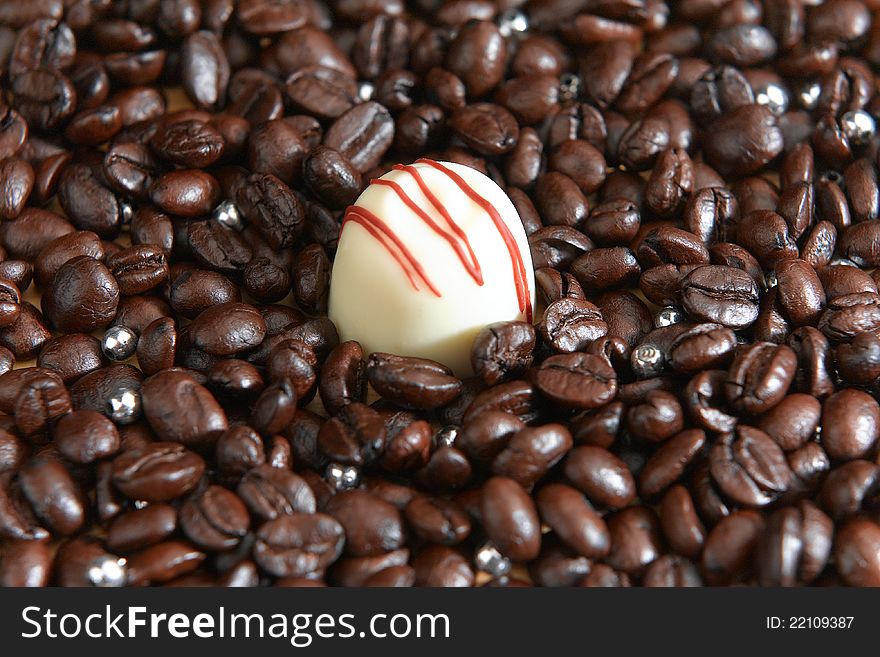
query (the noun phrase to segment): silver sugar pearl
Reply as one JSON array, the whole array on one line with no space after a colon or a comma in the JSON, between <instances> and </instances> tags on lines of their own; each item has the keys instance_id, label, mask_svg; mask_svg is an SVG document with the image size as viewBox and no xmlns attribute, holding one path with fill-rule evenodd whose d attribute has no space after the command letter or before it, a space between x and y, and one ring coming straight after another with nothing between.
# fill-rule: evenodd
<instances>
[{"instance_id":1,"label":"silver sugar pearl","mask_svg":"<svg viewBox=\"0 0 880 657\"><path fill-rule=\"evenodd\" d=\"M631 357L631 365L633 372L637 378L644 379L655 377L663 371L664 361L664 357L661 351L655 346L646 344L640 346L633 351Z\"/></svg>"},{"instance_id":2,"label":"silver sugar pearl","mask_svg":"<svg viewBox=\"0 0 880 657\"><path fill-rule=\"evenodd\" d=\"M87 572L87 577L89 581L93 586L102 588L121 587L125 585L126 579L127 561L123 558L117 558L112 555L107 554L91 564Z\"/></svg>"},{"instance_id":3,"label":"silver sugar pearl","mask_svg":"<svg viewBox=\"0 0 880 657\"><path fill-rule=\"evenodd\" d=\"M122 425L130 424L138 419L141 413L141 397L139 391L131 389L119 389L107 400L107 409L110 419L116 423Z\"/></svg>"},{"instance_id":4,"label":"silver sugar pearl","mask_svg":"<svg viewBox=\"0 0 880 657\"><path fill-rule=\"evenodd\" d=\"M360 482L360 473L356 466L331 463L327 468L325 478L334 489L338 491L350 490L356 488Z\"/></svg>"},{"instance_id":5,"label":"silver sugar pearl","mask_svg":"<svg viewBox=\"0 0 880 657\"><path fill-rule=\"evenodd\" d=\"M580 94L581 84L580 78L576 75L569 73L564 73L560 75L559 94L560 100L565 101L578 99Z\"/></svg>"},{"instance_id":6,"label":"silver sugar pearl","mask_svg":"<svg viewBox=\"0 0 880 657\"><path fill-rule=\"evenodd\" d=\"M235 203L230 200L224 200L215 208L212 214L213 219L225 227L237 231L243 230L244 225L240 211Z\"/></svg>"},{"instance_id":7,"label":"silver sugar pearl","mask_svg":"<svg viewBox=\"0 0 880 657\"><path fill-rule=\"evenodd\" d=\"M760 86L760 88L754 90L756 103L768 107L774 115L780 116L787 111L789 104L789 96L787 90L782 86L775 82L771 82Z\"/></svg>"},{"instance_id":8,"label":"silver sugar pearl","mask_svg":"<svg viewBox=\"0 0 880 657\"><path fill-rule=\"evenodd\" d=\"M363 102L370 101L374 97L375 91L375 86L370 81L359 81L357 88L357 97Z\"/></svg>"},{"instance_id":9,"label":"silver sugar pearl","mask_svg":"<svg viewBox=\"0 0 880 657\"><path fill-rule=\"evenodd\" d=\"M119 204L120 217L122 225L128 225L130 224L135 212L134 207L128 202L123 200Z\"/></svg>"},{"instance_id":10,"label":"silver sugar pearl","mask_svg":"<svg viewBox=\"0 0 880 657\"><path fill-rule=\"evenodd\" d=\"M435 447L439 447L452 446L457 438L459 429L455 426L451 425L447 425L439 429L433 436L433 443Z\"/></svg>"},{"instance_id":11,"label":"silver sugar pearl","mask_svg":"<svg viewBox=\"0 0 880 657\"><path fill-rule=\"evenodd\" d=\"M775 272L771 271L765 275L765 286L767 290L777 287L778 283L778 280Z\"/></svg>"},{"instance_id":12,"label":"silver sugar pearl","mask_svg":"<svg viewBox=\"0 0 880 657\"><path fill-rule=\"evenodd\" d=\"M661 328L681 323L685 318L684 313L679 309L672 306L668 306L659 310L655 316L654 321L654 328Z\"/></svg>"},{"instance_id":13,"label":"silver sugar pearl","mask_svg":"<svg viewBox=\"0 0 880 657\"><path fill-rule=\"evenodd\" d=\"M510 560L503 556L494 544L490 542L486 542L475 551L474 558L474 563L477 570L488 573L494 577L500 577L507 574L511 569L511 564Z\"/></svg>"},{"instance_id":14,"label":"silver sugar pearl","mask_svg":"<svg viewBox=\"0 0 880 657\"><path fill-rule=\"evenodd\" d=\"M133 503L134 508L139 510L148 507L150 503L144 500L135 500Z\"/></svg>"},{"instance_id":15,"label":"silver sugar pearl","mask_svg":"<svg viewBox=\"0 0 880 657\"><path fill-rule=\"evenodd\" d=\"M121 361L129 358L135 354L138 342L138 337L136 333L130 329L124 326L111 326L105 333L101 342L101 347L103 352L106 357L114 361Z\"/></svg>"},{"instance_id":16,"label":"silver sugar pearl","mask_svg":"<svg viewBox=\"0 0 880 657\"><path fill-rule=\"evenodd\" d=\"M496 19L496 23L502 36L506 38L511 36L515 33L522 33L528 30L529 24L527 15L516 8L512 8L501 13Z\"/></svg>"},{"instance_id":17,"label":"silver sugar pearl","mask_svg":"<svg viewBox=\"0 0 880 657\"><path fill-rule=\"evenodd\" d=\"M863 110L854 110L844 113L840 120L841 129L849 141L851 145L857 147L866 145L874 137L876 129L876 125L872 116L867 112Z\"/></svg>"},{"instance_id":18,"label":"silver sugar pearl","mask_svg":"<svg viewBox=\"0 0 880 657\"><path fill-rule=\"evenodd\" d=\"M811 81L804 84L798 93L798 100L801 107L806 110L811 111L817 106L818 100L821 94L821 85L815 81Z\"/></svg>"}]
</instances>

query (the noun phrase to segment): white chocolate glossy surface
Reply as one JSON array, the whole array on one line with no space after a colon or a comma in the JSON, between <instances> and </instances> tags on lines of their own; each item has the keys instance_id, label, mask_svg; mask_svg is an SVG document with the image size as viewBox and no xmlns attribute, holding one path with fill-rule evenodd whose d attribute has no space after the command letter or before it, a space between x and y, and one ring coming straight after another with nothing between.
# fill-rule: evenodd
<instances>
[{"instance_id":1,"label":"white chocolate glossy surface","mask_svg":"<svg viewBox=\"0 0 880 657\"><path fill-rule=\"evenodd\" d=\"M361 224L348 218L341 232L331 278L328 313L343 340L358 340L366 353L377 351L434 359L450 367L460 376L471 374L470 351L474 336L485 326L498 321L526 319L520 307L511 255L499 229L487 211L471 198L445 173L425 163L416 163L417 172L466 237L482 273L483 285L478 284L452 245L413 211L392 187L373 183L364 191L355 204L376 216L395 234L421 266L430 287L418 275L408 279L406 268L389 251L401 252L387 240L390 250ZM498 185L479 172L463 165L443 162L444 166L460 176L471 188L495 207L513 239L524 267L528 303L534 308L535 288L532 264L526 235L514 205ZM443 215L420 188L412 173L395 169L381 178L395 183L442 229L450 228Z\"/></svg>"}]
</instances>

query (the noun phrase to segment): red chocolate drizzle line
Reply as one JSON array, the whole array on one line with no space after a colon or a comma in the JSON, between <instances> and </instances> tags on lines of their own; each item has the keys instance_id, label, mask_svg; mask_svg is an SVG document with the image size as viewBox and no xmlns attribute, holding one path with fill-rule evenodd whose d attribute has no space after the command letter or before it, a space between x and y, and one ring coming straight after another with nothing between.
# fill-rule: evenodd
<instances>
[{"instance_id":1,"label":"red chocolate drizzle line","mask_svg":"<svg viewBox=\"0 0 880 657\"><path fill-rule=\"evenodd\" d=\"M430 215L416 203L396 181L377 179L370 182L390 187L407 206L436 233L448 242L455 252L465 269L478 285L483 285L484 281L481 268L466 234L454 221L445 207L427 185L416 167L397 164L393 169L404 171L412 175L420 190L448 225L450 230L445 229L432 219ZM533 320L525 267L514 237L494 206L481 196L459 175L444 165L429 159L419 159L416 163L423 163L445 174L473 201L479 205L493 221L509 252L520 311L525 313L528 321ZM416 278L420 278L436 297L442 296L433 285L419 262L387 225L378 217L365 208L354 205L346 210L345 221L353 221L363 226L371 236L381 243L402 268L414 289L419 290Z\"/></svg>"}]
</instances>

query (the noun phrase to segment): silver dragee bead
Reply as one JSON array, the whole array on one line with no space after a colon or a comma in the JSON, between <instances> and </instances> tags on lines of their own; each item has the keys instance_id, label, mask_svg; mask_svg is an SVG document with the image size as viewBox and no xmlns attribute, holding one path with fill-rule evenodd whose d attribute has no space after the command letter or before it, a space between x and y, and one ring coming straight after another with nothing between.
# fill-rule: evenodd
<instances>
[{"instance_id":1,"label":"silver dragee bead","mask_svg":"<svg viewBox=\"0 0 880 657\"><path fill-rule=\"evenodd\" d=\"M107 408L108 414L111 420L118 424L123 425L129 424L137 420L141 413L141 396L138 390L126 388L119 388L107 399Z\"/></svg>"},{"instance_id":2,"label":"silver dragee bead","mask_svg":"<svg viewBox=\"0 0 880 657\"><path fill-rule=\"evenodd\" d=\"M654 321L654 328L660 328L665 327L680 323L685 319L684 313L679 309L673 306L669 306L660 309L655 316Z\"/></svg>"},{"instance_id":3,"label":"silver dragee bead","mask_svg":"<svg viewBox=\"0 0 880 657\"><path fill-rule=\"evenodd\" d=\"M361 81L358 83L357 92L358 98L363 102L371 101L374 96L375 92L375 86L370 81Z\"/></svg>"},{"instance_id":4,"label":"silver dragee bead","mask_svg":"<svg viewBox=\"0 0 880 657\"><path fill-rule=\"evenodd\" d=\"M754 90L756 103L768 107L774 115L780 116L787 111L789 104L789 96L787 90L782 86L775 82L768 82Z\"/></svg>"},{"instance_id":5,"label":"silver dragee bead","mask_svg":"<svg viewBox=\"0 0 880 657\"><path fill-rule=\"evenodd\" d=\"M503 556L494 544L490 542L486 542L475 550L474 559L474 563L477 570L488 573L494 577L500 577L508 573L511 568L511 564L510 560Z\"/></svg>"},{"instance_id":6,"label":"silver dragee bead","mask_svg":"<svg viewBox=\"0 0 880 657\"><path fill-rule=\"evenodd\" d=\"M121 587L125 585L126 579L127 561L123 558L117 558L112 555L107 554L99 558L89 566L87 573L87 577L89 581L93 586L102 588Z\"/></svg>"},{"instance_id":7,"label":"silver dragee bead","mask_svg":"<svg viewBox=\"0 0 880 657\"><path fill-rule=\"evenodd\" d=\"M134 208L130 202L124 200L119 203L120 220L123 226L130 224L135 212Z\"/></svg>"},{"instance_id":8,"label":"silver dragee bead","mask_svg":"<svg viewBox=\"0 0 880 657\"><path fill-rule=\"evenodd\" d=\"M240 211L235 203L230 200L224 200L215 208L212 214L213 219L225 227L234 230L238 231L242 230L244 226Z\"/></svg>"},{"instance_id":9,"label":"silver dragee bead","mask_svg":"<svg viewBox=\"0 0 880 657\"><path fill-rule=\"evenodd\" d=\"M576 75L569 73L564 73L560 75L559 94L560 101L565 101L574 100L578 98L580 94L581 84L580 78Z\"/></svg>"},{"instance_id":10,"label":"silver dragee bead","mask_svg":"<svg viewBox=\"0 0 880 657\"><path fill-rule=\"evenodd\" d=\"M658 375L662 372L664 363L664 357L661 351L656 347L652 345L642 345L632 351L631 360L631 367L637 378L644 379L651 378Z\"/></svg>"},{"instance_id":11,"label":"silver dragee bead","mask_svg":"<svg viewBox=\"0 0 880 657\"><path fill-rule=\"evenodd\" d=\"M843 114L840 120L841 129L849 141L852 146L864 146L873 138L876 130L876 125L872 116L867 112L863 110L853 110Z\"/></svg>"},{"instance_id":12,"label":"silver dragee bead","mask_svg":"<svg viewBox=\"0 0 880 657\"><path fill-rule=\"evenodd\" d=\"M801 107L806 110L810 111L814 109L817 105L819 97L821 94L821 85L815 81L811 81L804 84L798 92L798 100Z\"/></svg>"},{"instance_id":13,"label":"silver dragee bead","mask_svg":"<svg viewBox=\"0 0 880 657\"><path fill-rule=\"evenodd\" d=\"M433 436L433 443L435 447L452 446L454 443L458 435L458 427L452 425L448 425L439 429Z\"/></svg>"},{"instance_id":14,"label":"silver dragee bead","mask_svg":"<svg viewBox=\"0 0 880 657\"><path fill-rule=\"evenodd\" d=\"M325 478L330 485L337 491L351 490L357 487L360 482L360 475L359 471L355 466L336 463L331 463L327 468Z\"/></svg>"},{"instance_id":15,"label":"silver dragee bead","mask_svg":"<svg viewBox=\"0 0 880 657\"><path fill-rule=\"evenodd\" d=\"M105 333L101 342L101 347L104 354L110 359L114 361L120 361L125 360L133 356L136 351L138 341L138 337L136 333L130 329L124 326L111 326Z\"/></svg>"},{"instance_id":16,"label":"silver dragee bead","mask_svg":"<svg viewBox=\"0 0 880 657\"><path fill-rule=\"evenodd\" d=\"M503 12L496 18L496 24L502 36L506 38L511 36L516 33L522 33L527 31L529 27L529 23L527 15L518 9L513 8Z\"/></svg>"}]
</instances>

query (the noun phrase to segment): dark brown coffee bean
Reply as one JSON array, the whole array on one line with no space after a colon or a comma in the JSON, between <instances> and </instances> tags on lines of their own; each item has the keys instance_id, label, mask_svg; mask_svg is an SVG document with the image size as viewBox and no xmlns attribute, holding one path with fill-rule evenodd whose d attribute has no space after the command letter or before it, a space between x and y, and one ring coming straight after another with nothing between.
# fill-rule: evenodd
<instances>
[{"instance_id":1,"label":"dark brown coffee bean","mask_svg":"<svg viewBox=\"0 0 880 657\"><path fill-rule=\"evenodd\" d=\"M540 522L536 505L516 481L505 477L493 477L484 484L481 516L487 534L502 554L515 561L528 561L538 556L541 542Z\"/></svg>"},{"instance_id":2,"label":"dark brown coffee bean","mask_svg":"<svg viewBox=\"0 0 880 657\"><path fill-rule=\"evenodd\" d=\"M207 214L216 206L220 196L219 184L215 178L206 172L191 169L175 171L167 173L155 180L150 189L150 197L153 203L165 211L182 217L196 217Z\"/></svg>"},{"instance_id":3,"label":"dark brown coffee bean","mask_svg":"<svg viewBox=\"0 0 880 657\"><path fill-rule=\"evenodd\" d=\"M739 175L752 173L759 170L780 154L783 148L783 140L774 115L765 107L758 105L743 105L716 120L708 129L712 136L704 145L704 153L708 162L722 174L728 174L736 171Z\"/></svg>"},{"instance_id":4,"label":"dark brown coffee bean","mask_svg":"<svg viewBox=\"0 0 880 657\"><path fill-rule=\"evenodd\" d=\"M872 331L880 326L880 295L870 292L862 292L843 295L828 301L826 310L821 316L818 327L829 339L836 341L847 340L862 332Z\"/></svg>"},{"instance_id":5,"label":"dark brown coffee bean","mask_svg":"<svg viewBox=\"0 0 880 657\"><path fill-rule=\"evenodd\" d=\"M455 111L450 118L450 126L459 138L469 146L482 155L497 156L510 152L516 145L519 138L519 127L513 115L501 106L490 103L475 103Z\"/></svg>"},{"instance_id":6,"label":"dark brown coffee bean","mask_svg":"<svg viewBox=\"0 0 880 657\"><path fill-rule=\"evenodd\" d=\"M734 433L724 435L711 449L709 455L709 464L712 477L724 494L740 504L757 507L766 506L791 486L793 476L780 447L765 433L755 428L744 425L738 425Z\"/></svg>"},{"instance_id":7,"label":"dark brown coffee bean","mask_svg":"<svg viewBox=\"0 0 880 657\"><path fill-rule=\"evenodd\" d=\"M625 507L635 499L636 485L632 475L624 462L605 449L598 447L585 445L574 448L567 457L564 466L564 473L569 480L594 503L614 509Z\"/></svg>"},{"instance_id":8,"label":"dark brown coffee bean","mask_svg":"<svg viewBox=\"0 0 880 657\"><path fill-rule=\"evenodd\" d=\"M108 548L115 551L124 552L142 549L160 543L171 535L177 527L177 510L168 504L160 503L152 503L140 509L133 509L118 516L109 527L106 542Z\"/></svg>"},{"instance_id":9,"label":"dark brown coffee bean","mask_svg":"<svg viewBox=\"0 0 880 657\"><path fill-rule=\"evenodd\" d=\"M690 494L683 485L674 485L667 490L663 497L660 512L660 520L664 536L672 549L678 553L691 558L698 556L705 540L706 530L697 514Z\"/></svg>"},{"instance_id":10,"label":"dark brown coffee bean","mask_svg":"<svg viewBox=\"0 0 880 657\"><path fill-rule=\"evenodd\" d=\"M197 545L208 550L226 550L235 547L247 533L250 519L244 504L239 497L230 491L220 486L214 485L196 493L184 502L180 510L180 526L184 533Z\"/></svg>"},{"instance_id":11,"label":"dark brown coffee bean","mask_svg":"<svg viewBox=\"0 0 880 657\"><path fill-rule=\"evenodd\" d=\"M721 585L743 580L753 573L755 565L753 557L764 528L765 522L761 515L751 510L738 510L721 520L712 530L707 537L701 560L701 570L708 584Z\"/></svg>"},{"instance_id":12,"label":"dark brown coffee bean","mask_svg":"<svg viewBox=\"0 0 880 657\"><path fill-rule=\"evenodd\" d=\"M847 583L854 586L876 586L880 579L878 575L880 568L876 555L878 542L880 544L880 528L876 523L866 519L853 519L843 526L837 533L835 538L834 555L838 571Z\"/></svg>"},{"instance_id":13,"label":"dark brown coffee bean","mask_svg":"<svg viewBox=\"0 0 880 657\"><path fill-rule=\"evenodd\" d=\"M116 426L102 414L92 410L81 410L67 414L60 419L53 429L54 442L63 456L72 462L85 464L113 456L120 448L120 439Z\"/></svg>"},{"instance_id":14,"label":"dark brown coffee bean","mask_svg":"<svg viewBox=\"0 0 880 657\"><path fill-rule=\"evenodd\" d=\"M617 390L617 377L609 363L601 357L589 354L573 353L552 356L544 360L538 368L530 371L529 377L536 389L555 403L567 408L586 409L595 408L603 405L614 398Z\"/></svg>"},{"instance_id":15,"label":"dark brown coffee bean","mask_svg":"<svg viewBox=\"0 0 880 657\"><path fill-rule=\"evenodd\" d=\"M758 314L758 290L753 280L744 272L736 268L717 265L708 265L694 270L683 279L681 286L681 296L683 305L686 311L697 319L709 322L715 322L733 329L745 328L754 322Z\"/></svg>"},{"instance_id":16,"label":"dark brown coffee bean","mask_svg":"<svg viewBox=\"0 0 880 657\"><path fill-rule=\"evenodd\" d=\"M321 449L330 459L346 464L359 465L373 461L383 451L387 437L383 421L377 412L363 404L355 402L346 405L332 418L322 426L318 438Z\"/></svg>"},{"instance_id":17,"label":"dark brown coffee bean","mask_svg":"<svg viewBox=\"0 0 880 657\"><path fill-rule=\"evenodd\" d=\"M829 396L824 402L822 412L822 444L832 459L843 460L862 458L870 454L880 434L880 405L867 393L851 388L845 388Z\"/></svg>"},{"instance_id":18,"label":"dark brown coffee bean","mask_svg":"<svg viewBox=\"0 0 880 657\"><path fill-rule=\"evenodd\" d=\"M381 158L390 145L393 138L394 130L393 121L386 108L374 102L367 102L355 106L337 118L327 131L324 138L324 144L336 150L349 161L358 172L363 173L377 166Z\"/></svg>"},{"instance_id":19,"label":"dark brown coffee bean","mask_svg":"<svg viewBox=\"0 0 880 657\"><path fill-rule=\"evenodd\" d=\"M610 517L608 524L611 540L611 550L606 560L611 567L636 576L643 572L645 567L660 556L660 529L656 514L647 507L635 506L619 511Z\"/></svg>"},{"instance_id":20,"label":"dark brown coffee bean","mask_svg":"<svg viewBox=\"0 0 880 657\"><path fill-rule=\"evenodd\" d=\"M208 390L183 371L167 370L149 377L144 383L142 390L144 415L151 426L163 439L170 440L201 449L211 447L227 428L226 414Z\"/></svg>"},{"instance_id":21,"label":"dark brown coffee bean","mask_svg":"<svg viewBox=\"0 0 880 657\"><path fill-rule=\"evenodd\" d=\"M445 63L448 70L459 76L464 83L470 96L477 98L484 96L502 80L507 53L506 42L495 25L488 21L476 21L463 26L451 44L447 53Z\"/></svg>"},{"instance_id":22,"label":"dark brown coffee bean","mask_svg":"<svg viewBox=\"0 0 880 657\"><path fill-rule=\"evenodd\" d=\"M169 501L185 494L195 488L205 469L205 463L198 455L179 444L164 442L157 442L146 447L125 451L113 460L113 483L119 490L132 499L153 502Z\"/></svg>"},{"instance_id":23,"label":"dark brown coffee bean","mask_svg":"<svg viewBox=\"0 0 880 657\"><path fill-rule=\"evenodd\" d=\"M474 370L487 385L493 385L522 375L532 363L536 337L535 331L531 324L524 322L506 322L487 326L475 338L471 353L471 363Z\"/></svg>"},{"instance_id":24,"label":"dark brown coffee bean","mask_svg":"<svg viewBox=\"0 0 880 657\"><path fill-rule=\"evenodd\" d=\"M547 424L542 426L523 428L514 434L492 462L492 470L494 474L513 479L523 487L530 487L559 462L571 448L573 442L570 434L564 426L557 424Z\"/></svg>"},{"instance_id":25,"label":"dark brown coffee bean","mask_svg":"<svg viewBox=\"0 0 880 657\"><path fill-rule=\"evenodd\" d=\"M369 359L366 372L371 385L384 397L404 406L423 409L437 408L449 402L461 392L461 381L454 377L449 369L438 363L422 359L399 357L391 354L373 353Z\"/></svg>"},{"instance_id":26,"label":"dark brown coffee bean","mask_svg":"<svg viewBox=\"0 0 880 657\"><path fill-rule=\"evenodd\" d=\"M610 535L604 521L580 492L569 486L562 484L549 484L541 489L536 496L536 503L542 519L548 524L564 543L581 555L592 558L605 556L610 548Z\"/></svg>"},{"instance_id":27,"label":"dark brown coffee bean","mask_svg":"<svg viewBox=\"0 0 880 657\"><path fill-rule=\"evenodd\" d=\"M755 414L765 412L781 401L792 383L797 365L796 355L792 349L786 346L763 342L754 344L738 353L731 366L725 389L726 396L732 407L744 413Z\"/></svg>"}]
</instances>

